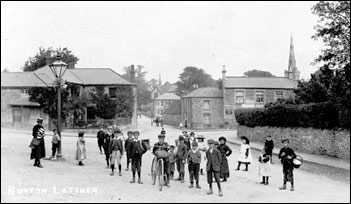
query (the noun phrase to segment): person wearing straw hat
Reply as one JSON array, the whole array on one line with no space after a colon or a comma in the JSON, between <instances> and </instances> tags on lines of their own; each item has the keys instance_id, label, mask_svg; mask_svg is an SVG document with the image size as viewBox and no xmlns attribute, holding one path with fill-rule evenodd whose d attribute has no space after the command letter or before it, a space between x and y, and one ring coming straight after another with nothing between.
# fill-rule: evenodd
<instances>
[{"instance_id":1,"label":"person wearing straw hat","mask_svg":"<svg viewBox=\"0 0 351 204\"><path fill-rule=\"evenodd\" d=\"M202 162L200 164L200 174L203 175L204 175L204 170L206 170L206 152L208 148L207 144L204 141L205 137L203 135L199 135L196 139L197 139L198 145L198 149L200 150L201 156L201 160Z\"/></svg>"},{"instance_id":2,"label":"person wearing straw hat","mask_svg":"<svg viewBox=\"0 0 351 204\"><path fill-rule=\"evenodd\" d=\"M41 168L43 168L43 167L40 162L40 159L45 157L45 143L44 139L45 135L45 130L42 124L43 123L43 119L42 118L38 118L37 120L37 124L33 127L32 134L33 138L29 146L31 149L31 154L30 159L34 159L34 166Z\"/></svg>"},{"instance_id":3,"label":"person wearing straw hat","mask_svg":"<svg viewBox=\"0 0 351 204\"><path fill-rule=\"evenodd\" d=\"M252 161L252 157L249 144L249 139L245 136L243 136L241 137L242 143L240 147L239 153L238 164L237 168L234 170L240 170L240 166L242 163L246 165L245 166L246 168L242 171L248 171L248 166Z\"/></svg>"},{"instance_id":4,"label":"person wearing straw hat","mask_svg":"<svg viewBox=\"0 0 351 204\"><path fill-rule=\"evenodd\" d=\"M228 177L230 177L230 173L229 168L227 157L229 157L232 153L232 152L231 148L227 145L226 144L227 141L225 137L223 136L222 135L219 139L220 145L218 146L218 150L220 151L222 158L221 166L220 171L220 178L224 179L222 181L222 182L226 182Z\"/></svg>"},{"instance_id":5,"label":"person wearing straw hat","mask_svg":"<svg viewBox=\"0 0 351 204\"><path fill-rule=\"evenodd\" d=\"M278 158L281 159L281 163L283 164L283 173L284 175L283 186L278 189L283 190L287 189L286 188L286 184L289 180L291 182L291 186L290 190L293 191L294 191L294 187L293 170L294 169L293 164L293 159L297 158L296 157L296 155L293 149L289 147L289 139L283 139L282 142L284 146L281 149L278 155Z\"/></svg>"},{"instance_id":6,"label":"person wearing straw hat","mask_svg":"<svg viewBox=\"0 0 351 204\"><path fill-rule=\"evenodd\" d=\"M222 156L221 158L221 153L215 147L214 149L215 142L212 138L207 141L209 148L206 152L207 163L206 167L207 175L207 181L209 185L209 190L207 193L208 195L213 194L212 183L213 177L215 177L215 180L217 184L219 193L219 196L223 196L223 195L220 182L220 167Z\"/></svg>"}]
</instances>

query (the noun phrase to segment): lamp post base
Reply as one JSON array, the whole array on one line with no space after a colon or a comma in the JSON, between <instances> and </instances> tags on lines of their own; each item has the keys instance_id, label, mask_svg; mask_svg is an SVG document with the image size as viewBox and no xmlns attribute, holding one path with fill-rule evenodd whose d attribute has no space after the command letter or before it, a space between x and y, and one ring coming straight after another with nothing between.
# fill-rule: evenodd
<instances>
[{"instance_id":1,"label":"lamp post base","mask_svg":"<svg viewBox=\"0 0 351 204\"><path fill-rule=\"evenodd\" d=\"M57 161L65 161L65 159L62 154L58 155L57 156Z\"/></svg>"}]
</instances>

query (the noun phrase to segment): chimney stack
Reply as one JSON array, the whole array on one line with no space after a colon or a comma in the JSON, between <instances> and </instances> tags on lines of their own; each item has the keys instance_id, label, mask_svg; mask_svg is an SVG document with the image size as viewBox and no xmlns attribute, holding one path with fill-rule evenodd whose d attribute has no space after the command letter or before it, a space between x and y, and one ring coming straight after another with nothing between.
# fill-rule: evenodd
<instances>
[{"instance_id":1,"label":"chimney stack","mask_svg":"<svg viewBox=\"0 0 351 204\"><path fill-rule=\"evenodd\" d=\"M130 76L130 81L131 83L135 83L135 72L134 65L131 65Z\"/></svg>"}]
</instances>

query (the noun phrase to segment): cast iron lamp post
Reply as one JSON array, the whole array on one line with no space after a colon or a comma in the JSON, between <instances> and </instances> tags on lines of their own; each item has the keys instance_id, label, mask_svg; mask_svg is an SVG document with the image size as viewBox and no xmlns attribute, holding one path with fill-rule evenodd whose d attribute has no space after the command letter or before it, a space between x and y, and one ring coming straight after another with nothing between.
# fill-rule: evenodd
<instances>
[{"instance_id":1,"label":"cast iron lamp post","mask_svg":"<svg viewBox=\"0 0 351 204\"><path fill-rule=\"evenodd\" d=\"M61 62L61 57L58 55L57 54L56 60L50 65L49 66L54 75L56 79L57 90L58 94L57 96L58 101L57 106L58 113L57 122L57 132L61 140L59 143L57 155L57 160L64 160L63 156L62 155L62 148L61 143L62 145L61 129L62 131L61 124L61 86L63 85L62 81L62 77L67 69L68 65L62 61Z\"/></svg>"}]
</instances>

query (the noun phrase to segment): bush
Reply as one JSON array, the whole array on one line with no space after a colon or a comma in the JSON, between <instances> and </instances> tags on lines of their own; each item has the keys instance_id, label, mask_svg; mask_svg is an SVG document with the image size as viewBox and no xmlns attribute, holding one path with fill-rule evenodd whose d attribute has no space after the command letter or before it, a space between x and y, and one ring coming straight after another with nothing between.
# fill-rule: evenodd
<instances>
[{"instance_id":1,"label":"bush","mask_svg":"<svg viewBox=\"0 0 351 204\"><path fill-rule=\"evenodd\" d=\"M239 109L235 110L235 114L236 120L240 125L244 125L250 127L260 126L283 127L310 127L322 129L330 129L340 127L338 111L334 104L328 102L323 103L314 103L297 105L291 104L284 104L286 105L279 104L267 106L262 109Z\"/></svg>"}]
</instances>

